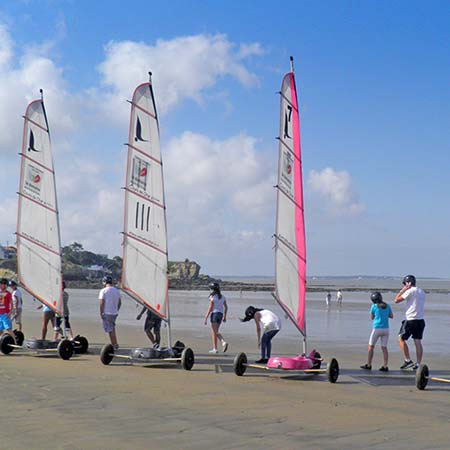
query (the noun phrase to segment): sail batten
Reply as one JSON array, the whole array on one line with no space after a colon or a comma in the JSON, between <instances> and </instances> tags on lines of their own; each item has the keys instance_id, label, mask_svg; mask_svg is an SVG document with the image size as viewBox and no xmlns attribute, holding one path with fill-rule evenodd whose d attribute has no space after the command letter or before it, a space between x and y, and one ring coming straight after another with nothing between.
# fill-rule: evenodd
<instances>
[{"instance_id":1,"label":"sail batten","mask_svg":"<svg viewBox=\"0 0 450 450\"><path fill-rule=\"evenodd\" d=\"M300 136L300 127L298 111L298 105L294 74L292 71L284 76L280 94L280 118L278 171L276 227L275 238L275 266L276 280L274 297L291 320L306 339L305 307L306 281L306 248L304 218L303 189Z\"/></svg>"},{"instance_id":2,"label":"sail batten","mask_svg":"<svg viewBox=\"0 0 450 450\"><path fill-rule=\"evenodd\" d=\"M157 313L162 318L168 321L168 260L166 214L162 162L159 138L159 127L151 82L138 85L130 102L131 108L129 134L127 146L128 150L126 173L123 242L123 254L122 289L126 292L137 302Z\"/></svg>"},{"instance_id":3,"label":"sail batten","mask_svg":"<svg viewBox=\"0 0 450 450\"><path fill-rule=\"evenodd\" d=\"M43 99L30 102L25 113L21 157L16 238L18 277L19 283L33 296L49 307L58 314L62 314L62 278L61 245L55 175L49 129Z\"/></svg>"}]
</instances>

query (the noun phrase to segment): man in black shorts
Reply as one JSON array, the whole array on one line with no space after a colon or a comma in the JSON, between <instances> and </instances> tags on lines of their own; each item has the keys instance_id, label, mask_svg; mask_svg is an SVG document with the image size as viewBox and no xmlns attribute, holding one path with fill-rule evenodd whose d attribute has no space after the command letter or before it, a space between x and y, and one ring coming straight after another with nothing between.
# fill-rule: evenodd
<instances>
[{"instance_id":1,"label":"man in black shorts","mask_svg":"<svg viewBox=\"0 0 450 450\"><path fill-rule=\"evenodd\" d=\"M146 310L147 312L146 318L144 326L144 330L146 334L152 343L154 348L158 348L160 344L160 333L161 323L162 319L155 313L150 309L144 306L142 310L138 315L136 319L139 321Z\"/></svg>"},{"instance_id":2,"label":"man in black shorts","mask_svg":"<svg viewBox=\"0 0 450 450\"><path fill-rule=\"evenodd\" d=\"M403 280L403 287L398 293L395 298L395 304L406 300L406 307L405 320L402 321L402 325L399 332L399 344L404 357L404 362L399 369L417 369L422 360L423 354L422 339L425 326L424 315L425 295L424 291L416 286L416 278L412 275L406 275ZM415 363L411 360L408 346L406 342L412 335L415 345L417 362Z\"/></svg>"}]
</instances>

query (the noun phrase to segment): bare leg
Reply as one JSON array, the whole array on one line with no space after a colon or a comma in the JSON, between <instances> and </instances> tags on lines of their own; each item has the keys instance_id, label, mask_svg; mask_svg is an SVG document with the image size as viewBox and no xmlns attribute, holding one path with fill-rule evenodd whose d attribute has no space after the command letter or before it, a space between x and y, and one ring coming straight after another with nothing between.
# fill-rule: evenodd
<instances>
[{"instance_id":1,"label":"bare leg","mask_svg":"<svg viewBox=\"0 0 450 450\"><path fill-rule=\"evenodd\" d=\"M417 363L420 364L422 360L423 354L423 347L420 339L414 339L415 347L416 347L416 351Z\"/></svg>"},{"instance_id":2,"label":"bare leg","mask_svg":"<svg viewBox=\"0 0 450 450\"><path fill-rule=\"evenodd\" d=\"M372 365L374 350L374 346L370 345L368 347L368 366L370 366Z\"/></svg>"},{"instance_id":3,"label":"bare leg","mask_svg":"<svg viewBox=\"0 0 450 450\"><path fill-rule=\"evenodd\" d=\"M115 330L113 330L113 331L109 333L110 340L112 345L114 346L118 345L117 340L117 338Z\"/></svg>"},{"instance_id":4,"label":"bare leg","mask_svg":"<svg viewBox=\"0 0 450 450\"><path fill-rule=\"evenodd\" d=\"M388 365L388 352L387 347L383 347L382 345L381 350L382 348L383 358L383 363L384 367L387 367Z\"/></svg>"},{"instance_id":5,"label":"bare leg","mask_svg":"<svg viewBox=\"0 0 450 450\"><path fill-rule=\"evenodd\" d=\"M217 349L217 344L218 332L220 325L219 323L211 323L212 335L212 339L213 349Z\"/></svg>"},{"instance_id":6,"label":"bare leg","mask_svg":"<svg viewBox=\"0 0 450 450\"><path fill-rule=\"evenodd\" d=\"M408 346L406 342L400 336L398 339L399 345L404 357L405 361L410 361L410 355Z\"/></svg>"}]
</instances>

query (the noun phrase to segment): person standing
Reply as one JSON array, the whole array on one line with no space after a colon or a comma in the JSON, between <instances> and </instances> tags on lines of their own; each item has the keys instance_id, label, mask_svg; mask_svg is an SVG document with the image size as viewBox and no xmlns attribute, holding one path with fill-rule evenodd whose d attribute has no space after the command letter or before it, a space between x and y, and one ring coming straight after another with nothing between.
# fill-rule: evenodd
<instances>
[{"instance_id":1,"label":"person standing","mask_svg":"<svg viewBox=\"0 0 450 450\"><path fill-rule=\"evenodd\" d=\"M99 294L100 306L100 315L102 320L104 331L109 334L110 341L116 351L119 347L115 327L116 320L121 306L121 298L119 290L113 286L113 280L111 276L105 276L103 279L104 288L100 290Z\"/></svg>"},{"instance_id":2,"label":"person standing","mask_svg":"<svg viewBox=\"0 0 450 450\"><path fill-rule=\"evenodd\" d=\"M251 320L255 320L258 344L258 348L261 348L261 359L254 362L263 364L267 363L271 356L271 350L272 346L271 341L280 330L281 328L281 321L278 316L271 311L270 310L257 308L253 306L249 306L245 311L245 315L244 319L240 319L243 323ZM261 339L261 327L263 330L263 334Z\"/></svg>"},{"instance_id":3,"label":"person standing","mask_svg":"<svg viewBox=\"0 0 450 450\"><path fill-rule=\"evenodd\" d=\"M3 335L5 332L11 335L15 339L14 335L12 331L12 326L10 317L11 313L12 301L11 293L7 290L8 280L3 277L0 281L0 335Z\"/></svg>"},{"instance_id":4,"label":"person standing","mask_svg":"<svg viewBox=\"0 0 450 450\"><path fill-rule=\"evenodd\" d=\"M62 332L61 327L62 318L58 315L55 316L55 325L54 329L55 333L54 337L55 341L60 335L73 340L73 335L69 319L69 309L68 305L69 299L69 295L66 290L66 285L64 281L62 282L63 296L63 309L64 329L64 333Z\"/></svg>"},{"instance_id":5,"label":"person standing","mask_svg":"<svg viewBox=\"0 0 450 450\"><path fill-rule=\"evenodd\" d=\"M425 326L424 313L425 299L426 297L424 291L416 286L416 279L414 275L406 275L403 279L403 287L398 293L395 298L395 303L406 302L405 320L402 321L398 339L400 348L404 358L404 362L400 368L403 370L411 368L417 369L421 362L423 357L423 352L422 339ZM416 364L411 360L408 346L406 342L412 336L414 341L416 352Z\"/></svg>"},{"instance_id":6,"label":"person standing","mask_svg":"<svg viewBox=\"0 0 450 450\"><path fill-rule=\"evenodd\" d=\"M208 352L214 354L218 353L217 346L217 340L219 339L222 345L223 352L226 352L228 348L228 344L224 339L221 333L219 333L219 329L222 322L226 322L227 314L228 309L225 296L221 294L219 283L215 282L209 285L210 290L209 305L204 319L204 323L206 326L208 317L210 317L213 348Z\"/></svg>"},{"instance_id":7,"label":"person standing","mask_svg":"<svg viewBox=\"0 0 450 450\"><path fill-rule=\"evenodd\" d=\"M337 304L340 308L342 306L342 302L343 298L342 291L339 289L337 292L336 296Z\"/></svg>"},{"instance_id":8,"label":"person standing","mask_svg":"<svg viewBox=\"0 0 450 450\"><path fill-rule=\"evenodd\" d=\"M146 318L144 326L144 330L147 336L152 343L154 348L159 348L160 344L160 331L162 319L148 307L144 306L142 310L135 319L140 320L145 311L147 311Z\"/></svg>"},{"instance_id":9,"label":"person standing","mask_svg":"<svg viewBox=\"0 0 450 450\"><path fill-rule=\"evenodd\" d=\"M15 322L17 331L22 331L22 315L23 305L22 294L20 290L18 289L17 284L14 280L10 280L9 285L12 290L12 320Z\"/></svg>"},{"instance_id":10,"label":"person standing","mask_svg":"<svg viewBox=\"0 0 450 450\"><path fill-rule=\"evenodd\" d=\"M45 304L42 304L37 307L37 309L42 309L43 313L41 331L41 339L44 340L46 339L48 323L51 322L52 328L54 328L55 322L55 314L53 310Z\"/></svg>"},{"instance_id":11,"label":"person standing","mask_svg":"<svg viewBox=\"0 0 450 450\"><path fill-rule=\"evenodd\" d=\"M371 294L371 300L373 304L370 311L370 317L373 322L373 329L369 339L368 352L368 358L367 363L360 367L361 369L368 370L372 370L372 363L375 345L379 338L380 339L383 356L383 366L381 366L379 370L384 372L388 372L388 352L387 348L389 336L389 319L393 319L393 314L390 306L383 301L382 294L379 292L375 292Z\"/></svg>"},{"instance_id":12,"label":"person standing","mask_svg":"<svg viewBox=\"0 0 450 450\"><path fill-rule=\"evenodd\" d=\"M331 302L331 292L328 292L326 295L326 306L329 307Z\"/></svg>"}]
</instances>

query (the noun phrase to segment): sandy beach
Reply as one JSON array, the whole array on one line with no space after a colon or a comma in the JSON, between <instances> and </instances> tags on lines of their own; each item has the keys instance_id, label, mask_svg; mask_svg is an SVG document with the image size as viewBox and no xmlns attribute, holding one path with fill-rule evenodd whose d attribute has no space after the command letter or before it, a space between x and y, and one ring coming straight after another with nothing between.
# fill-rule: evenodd
<instances>
[{"instance_id":1,"label":"sandy beach","mask_svg":"<svg viewBox=\"0 0 450 450\"><path fill-rule=\"evenodd\" d=\"M450 449L450 435L448 410L450 390L447 385L431 382L425 391L416 390L413 372L404 373L398 370L400 359L394 332L390 342L392 372L383 376L376 369L368 375L357 368L366 358L366 341L369 336L364 334L360 345L348 344L322 337L317 348L325 358L336 357L342 369L337 384L330 384L324 376L286 375L250 370L242 377L235 376L232 370L233 356L240 351L248 352L250 359L257 357L253 327L246 328L236 320L241 308L231 309L230 324L223 327L231 346L228 353L209 357L209 327L202 326L200 316L196 320L197 326L173 327L173 338L181 340L195 350L196 364L190 373L177 366L133 365L115 359L110 366L103 366L99 359L99 350L106 340L97 317L77 319L77 306L72 304L73 330L88 337L91 345L89 354L77 356L66 362L54 356L29 356L20 351L0 356L0 371L3 382L1 393L2 405L0 416L3 428L0 449L282 449L402 449ZM121 349L147 345L140 323L134 324L119 320L118 332ZM425 340L425 359L433 373L450 378L450 368L447 355L441 354L439 349L428 353ZM286 336L274 339L274 352L281 349L283 354L295 354L299 344L286 329ZM27 336L39 336L40 315L30 309L25 321ZM127 302L122 316L133 315L136 309ZM355 307L343 304L349 317L355 314ZM178 292L175 296L174 311L183 294ZM380 350L376 348L375 367L380 363ZM330 320L334 322L338 312L332 311ZM75 301L79 293L72 292L71 301ZM181 323L175 314L174 325ZM311 337L309 347L317 344Z\"/></svg>"}]
</instances>

